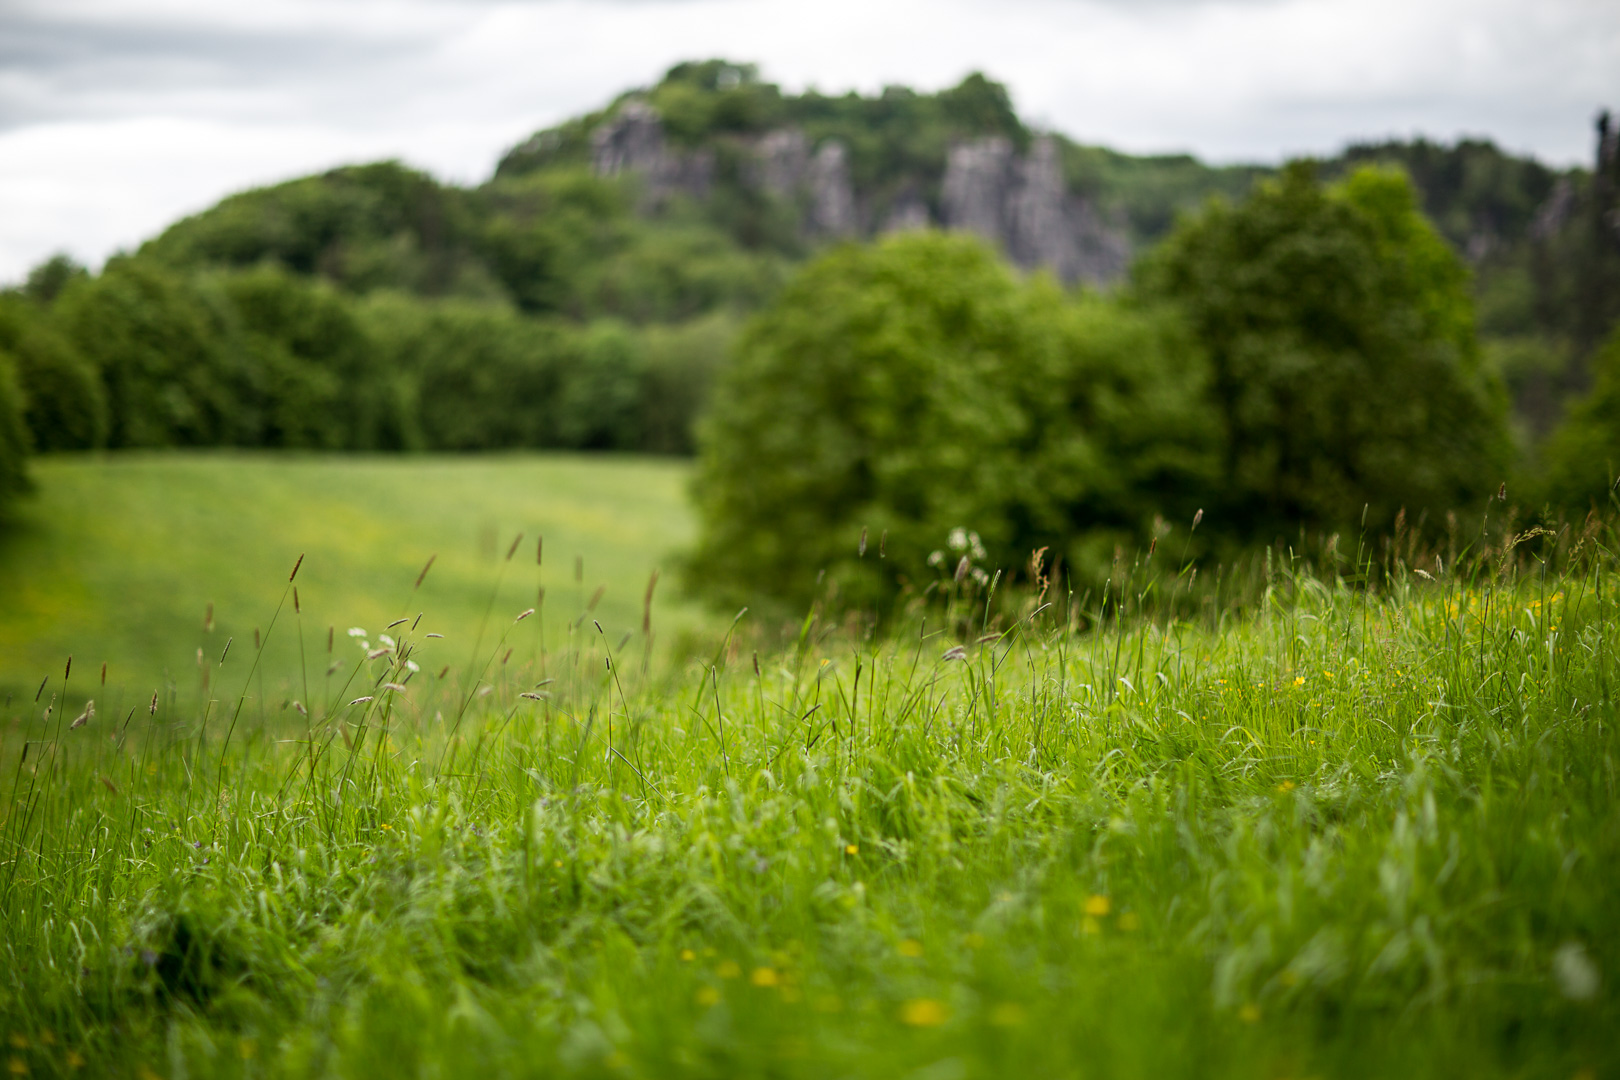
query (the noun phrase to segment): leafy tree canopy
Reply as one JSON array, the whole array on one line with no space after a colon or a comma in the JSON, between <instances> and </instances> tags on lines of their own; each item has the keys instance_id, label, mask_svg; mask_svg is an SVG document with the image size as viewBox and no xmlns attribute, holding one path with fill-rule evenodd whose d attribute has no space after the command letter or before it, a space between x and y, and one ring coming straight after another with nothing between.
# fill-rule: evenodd
<instances>
[{"instance_id":1,"label":"leafy tree canopy","mask_svg":"<svg viewBox=\"0 0 1620 1080\"><path fill-rule=\"evenodd\" d=\"M1062 546L1083 537L1143 535L1160 506L1189 507L1208 465L1209 425L1198 423L1198 355L1172 323L1098 301L1075 304L1045 279L1021 282L979 242L960 236L913 232L868 247L839 247L810 264L744 333L701 438L701 467L696 489L703 533L689 572L704 587L799 601L814 593L824 571L853 599L873 599L942 568L933 554L956 526L976 531L991 563L1022 566L1037 546Z\"/></svg>"},{"instance_id":2,"label":"leafy tree canopy","mask_svg":"<svg viewBox=\"0 0 1620 1080\"><path fill-rule=\"evenodd\" d=\"M6 513L14 499L31 488L26 467L30 445L29 434L24 417L25 398L17 379L13 359L0 349L0 521Z\"/></svg>"},{"instance_id":3,"label":"leafy tree canopy","mask_svg":"<svg viewBox=\"0 0 1620 1080\"><path fill-rule=\"evenodd\" d=\"M1616 493L1615 485L1620 476L1620 330L1615 332L1593 362L1595 381L1590 393L1575 403L1563 425L1553 434L1546 451L1547 494L1555 501L1583 513L1591 506L1604 506Z\"/></svg>"},{"instance_id":4,"label":"leafy tree canopy","mask_svg":"<svg viewBox=\"0 0 1620 1080\"><path fill-rule=\"evenodd\" d=\"M45 451L98 448L106 443L109 410L99 374L52 322L49 311L29 299L31 290L20 293L0 293L0 349L12 357L25 402L23 415L35 449ZM63 278L63 284L84 278L82 272Z\"/></svg>"},{"instance_id":5,"label":"leafy tree canopy","mask_svg":"<svg viewBox=\"0 0 1620 1080\"><path fill-rule=\"evenodd\" d=\"M1354 526L1366 506L1368 527L1385 527L1404 506L1409 515L1458 506L1493 489L1506 475L1509 455L1503 395L1479 361L1466 267L1418 211L1410 183L1400 172L1367 167L1331 189L1318 182L1311 164L1295 163L1239 206L1215 201L1137 269L1138 295L1178 305L1212 364L1211 400L1223 443L1216 527L1262 540L1297 529Z\"/></svg>"}]
</instances>

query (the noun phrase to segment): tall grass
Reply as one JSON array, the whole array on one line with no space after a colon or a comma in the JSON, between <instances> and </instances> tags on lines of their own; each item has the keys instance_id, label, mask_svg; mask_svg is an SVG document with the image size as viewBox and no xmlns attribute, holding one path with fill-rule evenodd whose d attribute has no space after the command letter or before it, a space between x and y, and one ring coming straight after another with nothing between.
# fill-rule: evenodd
<instances>
[{"instance_id":1,"label":"tall grass","mask_svg":"<svg viewBox=\"0 0 1620 1080\"><path fill-rule=\"evenodd\" d=\"M1620 1066L1615 978L1620 971L1620 816L1614 683L1620 675L1613 531L1596 527L1563 537L1504 537L1449 556L1390 547L1308 567L1282 552L1204 593L1188 568L1136 559L1102 595L1015 593L955 576L884 622L811 616L773 645L742 614L697 663L661 665L645 633L613 637L597 625L580 588L566 635L539 640L540 619L495 609L477 656L449 652L428 615L350 638L303 625L293 579L267 633L300 640L297 702L260 699L254 646L238 639L191 691L137 701L96 685L96 714L72 727L93 670L68 665L4 730L5 819L0 824L0 1035L12 1073L190 1076L1003 1076L1607 1075Z\"/></svg>"}]
</instances>

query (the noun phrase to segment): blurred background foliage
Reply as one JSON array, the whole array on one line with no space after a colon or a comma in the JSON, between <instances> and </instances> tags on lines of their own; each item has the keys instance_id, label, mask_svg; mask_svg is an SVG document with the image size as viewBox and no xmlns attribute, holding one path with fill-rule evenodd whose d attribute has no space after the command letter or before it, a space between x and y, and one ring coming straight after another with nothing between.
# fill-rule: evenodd
<instances>
[{"instance_id":1,"label":"blurred background foliage","mask_svg":"<svg viewBox=\"0 0 1620 1080\"><path fill-rule=\"evenodd\" d=\"M1294 531L1377 527L1469 506L1508 479L1519 502L1575 514L1606 498L1620 459L1620 139L1603 120L1592 169L1554 169L1480 141L1356 144L1329 161L1211 168L1188 156L1131 156L1054 137L1064 183L1135 255L1129 277L1099 292L1015 272L977 241L917 233L855 246L807 227L803 198L761 186L757 148L771 132L798 131L809 148L837 139L869 220L910 205L938 216L951 147L992 135L1022 153L1035 139L1001 86L977 74L940 93L785 94L750 67L718 60L677 65L660 82L523 141L480 187L449 186L394 161L353 166L231 196L91 273L58 256L0 297L0 504L25 490L29 452L220 445L363 451L574 449L702 455L698 488L705 524L693 567L726 568L740 586L793 596L824 571L855 593L875 595L929 575L926 560L954 524L976 528L992 560L1019 566L1040 545L1074 565L1105 566L1114 550L1209 515L1198 546L1244 545ZM631 104L655 111L675 162L701 163L701 179L656 190L646 175L598 170L592 147ZM860 528L887 538L882 568L855 553Z\"/></svg>"}]
</instances>

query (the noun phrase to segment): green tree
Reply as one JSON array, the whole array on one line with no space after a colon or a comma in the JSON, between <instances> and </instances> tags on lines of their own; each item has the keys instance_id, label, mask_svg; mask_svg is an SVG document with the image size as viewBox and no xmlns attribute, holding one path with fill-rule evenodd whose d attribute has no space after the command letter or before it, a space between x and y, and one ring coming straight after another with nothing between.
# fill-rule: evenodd
<instances>
[{"instance_id":1,"label":"green tree","mask_svg":"<svg viewBox=\"0 0 1620 1080\"><path fill-rule=\"evenodd\" d=\"M272 266L218 278L251 353L251 391L242 404L256 413L254 442L260 445L322 449L395 449L400 443L385 387L388 379L374 345L353 312L351 302L320 281L300 278Z\"/></svg>"},{"instance_id":2,"label":"green tree","mask_svg":"<svg viewBox=\"0 0 1620 1080\"><path fill-rule=\"evenodd\" d=\"M227 299L142 259L114 259L99 277L71 283L53 307L53 319L84 358L98 371L107 391L109 407L109 447L152 447L176 445L237 445L252 441L254 426L242 407L242 393L249 381L248 356L232 339L234 316Z\"/></svg>"},{"instance_id":3,"label":"green tree","mask_svg":"<svg viewBox=\"0 0 1620 1080\"><path fill-rule=\"evenodd\" d=\"M465 191L440 185L431 177L391 161L348 167L230 196L209 210L176 223L141 248L140 255L176 267L248 267L270 262L301 274L322 276L357 291L386 287L404 288L430 295L454 294L474 233Z\"/></svg>"},{"instance_id":4,"label":"green tree","mask_svg":"<svg viewBox=\"0 0 1620 1080\"><path fill-rule=\"evenodd\" d=\"M50 322L47 311L21 294L0 293L0 348L13 356L16 376L26 402L24 416L35 449L42 451L86 449L104 446L107 437L108 413L105 391L98 372ZM63 281L77 280L78 274Z\"/></svg>"},{"instance_id":5,"label":"green tree","mask_svg":"<svg viewBox=\"0 0 1620 1080\"><path fill-rule=\"evenodd\" d=\"M402 373L410 388L412 443L431 449L468 450L555 446L555 407L562 388L564 362L571 340L567 328L526 318L506 307L462 301L427 303L400 296L377 297L363 312L368 328L379 345L384 368Z\"/></svg>"},{"instance_id":6,"label":"green tree","mask_svg":"<svg viewBox=\"0 0 1620 1080\"><path fill-rule=\"evenodd\" d=\"M1583 512L1590 506L1606 504L1620 475L1620 329L1616 330L1593 360L1594 383L1589 393L1572 405L1565 420L1550 438L1545 450L1546 481L1549 497L1569 508Z\"/></svg>"},{"instance_id":7,"label":"green tree","mask_svg":"<svg viewBox=\"0 0 1620 1080\"><path fill-rule=\"evenodd\" d=\"M1143 534L1159 506L1178 504L1196 489L1206 425L1198 422L1198 370L1188 360L1176 371L1174 324L1096 301L1077 307L1047 280L1022 283L978 241L962 237L916 232L869 247L839 247L808 266L744 332L701 436L701 465L696 487L702 534L688 569L694 583L727 600L766 594L797 602L814 593L823 570L855 601L866 602L926 573L929 556L958 525L976 531L999 566L1023 566L1036 546L1069 544L1101 529ZM858 552L863 529L869 550Z\"/></svg>"},{"instance_id":8,"label":"green tree","mask_svg":"<svg viewBox=\"0 0 1620 1080\"><path fill-rule=\"evenodd\" d=\"M0 351L0 515L4 514L15 499L30 488L26 467L29 450L29 433L24 418L24 398L16 377L13 361L5 352Z\"/></svg>"},{"instance_id":9,"label":"green tree","mask_svg":"<svg viewBox=\"0 0 1620 1080\"><path fill-rule=\"evenodd\" d=\"M635 428L643 376L643 358L639 340L620 324L602 320L577 335L560 370L560 386L554 406L554 438L564 447L579 449L629 449L637 446L638 433Z\"/></svg>"},{"instance_id":10,"label":"green tree","mask_svg":"<svg viewBox=\"0 0 1620 1080\"><path fill-rule=\"evenodd\" d=\"M22 290L27 297L43 305L49 305L70 282L89 276L86 269L65 253L58 253L35 267L30 271Z\"/></svg>"},{"instance_id":11,"label":"green tree","mask_svg":"<svg viewBox=\"0 0 1620 1080\"><path fill-rule=\"evenodd\" d=\"M1137 268L1138 295L1179 305L1212 361L1211 393L1223 445L1219 490L1210 524L1238 537L1264 539L1300 528L1331 528L1356 524L1366 506L1368 528L1385 528L1403 506L1410 515L1456 506L1490 491L1506 474L1510 458L1503 393L1479 361L1466 268L1419 212L1405 174L1379 168L1360 169L1335 188L1321 186L1310 163L1294 163L1237 207L1215 201Z\"/></svg>"}]
</instances>

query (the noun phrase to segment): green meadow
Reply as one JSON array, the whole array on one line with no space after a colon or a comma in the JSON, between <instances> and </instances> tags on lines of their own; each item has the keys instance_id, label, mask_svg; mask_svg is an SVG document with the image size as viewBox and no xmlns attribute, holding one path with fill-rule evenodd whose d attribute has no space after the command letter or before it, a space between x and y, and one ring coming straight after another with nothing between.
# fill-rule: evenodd
<instances>
[{"instance_id":1,"label":"green meadow","mask_svg":"<svg viewBox=\"0 0 1620 1080\"><path fill-rule=\"evenodd\" d=\"M649 576L692 536L685 464L652 458L518 454L480 457L308 456L220 452L46 456L32 466L35 490L0 539L0 694L31 700L43 677L73 656L83 672L107 667L110 687L137 697L170 687L189 693L200 686L199 649L214 662L230 640L237 651L265 636L297 559L302 632L308 671L326 671L328 627L341 639L352 625L377 633L395 619L430 610L434 630L446 633L445 660L467 661L488 611L541 607L517 655L530 660L543 631L559 641L601 588L593 615L615 635L640 631ZM260 665L264 679L290 686L301 666L290 595ZM654 632L674 640L704 619L694 607L682 605L667 573L653 596ZM418 588L412 587L430 558L434 562Z\"/></svg>"},{"instance_id":2,"label":"green meadow","mask_svg":"<svg viewBox=\"0 0 1620 1080\"><path fill-rule=\"evenodd\" d=\"M1426 554L1367 544L1364 556L1309 568L1279 549L1207 589L1161 553L1126 556L1108 593L1023 592L949 577L878 627L863 613L808 614L794 636L675 607L661 584L652 627L682 647L649 664L639 622L646 575L687 535L682 468L654 462L539 458L385 461L170 455L41 462L42 493L7 559L6 678L49 683L10 700L0 732L0 1051L10 1075L169 1077L1257 1077L1473 1076L1596 1078L1619 1070L1620 759L1615 536L1607 526ZM544 573L549 617L524 617ZM149 671L170 674L154 700Z\"/></svg>"}]
</instances>

